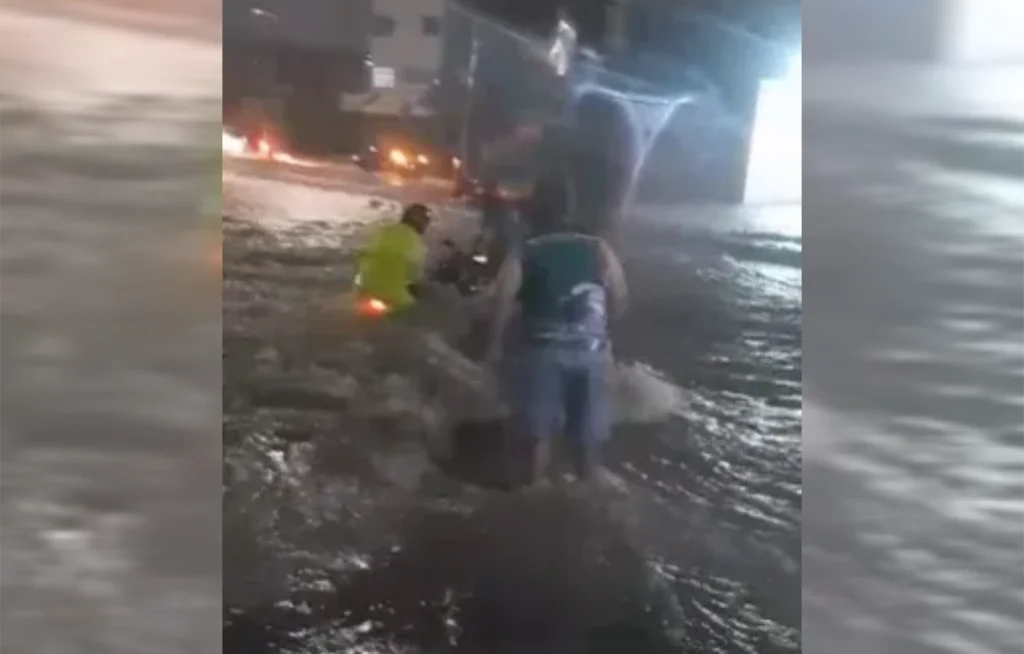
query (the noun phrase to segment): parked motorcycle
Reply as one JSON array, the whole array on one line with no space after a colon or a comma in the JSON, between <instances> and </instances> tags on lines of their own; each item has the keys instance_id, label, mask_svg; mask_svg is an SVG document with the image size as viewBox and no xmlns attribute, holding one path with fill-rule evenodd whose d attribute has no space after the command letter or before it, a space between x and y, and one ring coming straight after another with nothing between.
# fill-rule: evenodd
<instances>
[{"instance_id":1,"label":"parked motorcycle","mask_svg":"<svg viewBox=\"0 0 1024 654\"><path fill-rule=\"evenodd\" d=\"M492 281L493 275L487 254L481 244L476 244L474 248L467 251L458 248L452 240L446 238L442 243L443 252L439 262L432 275L432 280L436 283L454 288L463 296L475 295Z\"/></svg>"}]
</instances>

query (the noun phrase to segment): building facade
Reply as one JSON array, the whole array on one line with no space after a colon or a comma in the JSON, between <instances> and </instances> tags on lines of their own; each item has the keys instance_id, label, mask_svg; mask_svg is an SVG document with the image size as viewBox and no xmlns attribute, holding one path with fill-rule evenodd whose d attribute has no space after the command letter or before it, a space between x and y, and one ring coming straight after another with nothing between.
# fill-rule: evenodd
<instances>
[{"instance_id":1,"label":"building facade","mask_svg":"<svg viewBox=\"0 0 1024 654\"><path fill-rule=\"evenodd\" d=\"M445 0L373 0L369 29L369 48L367 60L368 88L366 93L348 98L346 102L348 109L371 114L424 117L434 113L428 98L437 83L441 61Z\"/></svg>"},{"instance_id":2,"label":"building facade","mask_svg":"<svg viewBox=\"0 0 1024 654\"><path fill-rule=\"evenodd\" d=\"M372 10L373 0L223 0L223 34L230 39L243 39L298 47L313 50L366 52L368 47L367 26Z\"/></svg>"}]
</instances>

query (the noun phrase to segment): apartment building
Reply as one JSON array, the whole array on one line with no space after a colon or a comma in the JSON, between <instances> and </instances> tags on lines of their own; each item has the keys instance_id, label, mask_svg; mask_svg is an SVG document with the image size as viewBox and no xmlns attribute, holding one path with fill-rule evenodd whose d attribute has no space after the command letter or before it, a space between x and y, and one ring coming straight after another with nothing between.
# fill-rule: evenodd
<instances>
[{"instance_id":1,"label":"apartment building","mask_svg":"<svg viewBox=\"0 0 1024 654\"><path fill-rule=\"evenodd\" d=\"M370 36L369 53L366 64L369 69L369 92L358 97L350 97L346 103L347 108L373 114L419 116L429 115L433 112L424 100L437 81L441 60L445 5L445 0L373 0L373 9L369 32Z\"/></svg>"}]
</instances>

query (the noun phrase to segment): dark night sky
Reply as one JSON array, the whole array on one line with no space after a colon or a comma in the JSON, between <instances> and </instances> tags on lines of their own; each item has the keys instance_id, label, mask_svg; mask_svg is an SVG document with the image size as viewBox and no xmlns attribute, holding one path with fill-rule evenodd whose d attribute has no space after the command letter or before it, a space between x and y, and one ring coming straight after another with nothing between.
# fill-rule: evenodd
<instances>
[{"instance_id":1,"label":"dark night sky","mask_svg":"<svg viewBox=\"0 0 1024 654\"><path fill-rule=\"evenodd\" d=\"M367 27L372 0L224 0L224 32L227 37L246 36L288 42L315 48L367 50ZM254 7L268 12L261 15L253 12Z\"/></svg>"},{"instance_id":2,"label":"dark night sky","mask_svg":"<svg viewBox=\"0 0 1024 654\"><path fill-rule=\"evenodd\" d=\"M227 36L260 34L278 40L284 40L315 47L364 49L366 45L366 21L372 10L372 0L224 0L224 29ZM631 0L649 4L669 4L693 9L709 15L720 15L730 22L743 25L752 32L760 33L769 38L792 39L799 34L800 2L796 0ZM469 4L525 24L548 24L554 15L557 4L549 0L467 0ZM561 4L573 7L577 15L586 16L583 32L599 29L605 0L566 0ZM251 11L254 7L263 8L276 15L278 19L260 18Z\"/></svg>"}]
</instances>

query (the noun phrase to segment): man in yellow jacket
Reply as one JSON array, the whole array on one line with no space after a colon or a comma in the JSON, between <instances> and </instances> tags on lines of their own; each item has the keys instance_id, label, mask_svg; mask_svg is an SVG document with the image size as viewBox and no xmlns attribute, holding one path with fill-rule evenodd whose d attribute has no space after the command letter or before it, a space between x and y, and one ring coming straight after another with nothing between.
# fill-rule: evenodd
<instances>
[{"instance_id":1,"label":"man in yellow jacket","mask_svg":"<svg viewBox=\"0 0 1024 654\"><path fill-rule=\"evenodd\" d=\"M357 297L383 302L391 312L406 309L415 303L416 286L420 281L427 250L424 237L432 218L427 206L417 203L406 207L399 222L384 225L372 236L367 246L360 255L355 286Z\"/></svg>"}]
</instances>

